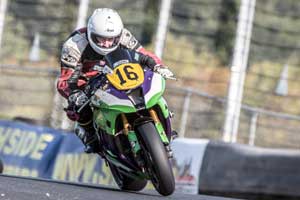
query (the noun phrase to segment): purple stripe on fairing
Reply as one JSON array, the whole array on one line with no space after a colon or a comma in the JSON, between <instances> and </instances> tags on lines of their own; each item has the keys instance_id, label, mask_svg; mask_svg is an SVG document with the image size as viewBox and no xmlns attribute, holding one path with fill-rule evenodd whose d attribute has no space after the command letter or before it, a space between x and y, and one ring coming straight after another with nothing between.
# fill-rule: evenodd
<instances>
[{"instance_id":1,"label":"purple stripe on fairing","mask_svg":"<svg viewBox=\"0 0 300 200\"><path fill-rule=\"evenodd\" d=\"M138 87L142 87L143 91L143 93L144 97L146 93L150 90L152 81L153 73L151 70L146 70L144 74L144 81L142 85ZM125 91L117 90L113 85L109 84L109 86L106 92L117 97L121 99L129 99Z\"/></svg>"},{"instance_id":2,"label":"purple stripe on fairing","mask_svg":"<svg viewBox=\"0 0 300 200\"><path fill-rule=\"evenodd\" d=\"M147 69L144 74L144 83L142 85L143 93L144 97L148 91L149 91L151 87L152 79L154 72L149 69Z\"/></svg>"},{"instance_id":3,"label":"purple stripe on fairing","mask_svg":"<svg viewBox=\"0 0 300 200\"><path fill-rule=\"evenodd\" d=\"M106 92L110 94L119 98L120 99L128 99L128 97L126 93L124 92L126 91L118 90L112 85L110 83L108 89L105 90Z\"/></svg>"}]
</instances>

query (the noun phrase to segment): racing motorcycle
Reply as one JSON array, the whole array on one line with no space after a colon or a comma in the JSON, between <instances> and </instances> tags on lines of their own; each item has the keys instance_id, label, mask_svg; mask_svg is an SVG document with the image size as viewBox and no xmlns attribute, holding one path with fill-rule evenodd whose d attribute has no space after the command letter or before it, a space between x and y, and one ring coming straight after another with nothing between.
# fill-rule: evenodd
<instances>
[{"instance_id":1,"label":"racing motorcycle","mask_svg":"<svg viewBox=\"0 0 300 200\"><path fill-rule=\"evenodd\" d=\"M102 146L103 150L100 155L104 158L119 188L123 190L140 191L146 186L148 180L150 180L157 191L164 196L172 194L175 188L174 176L167 152L172 136L170 121L170 113L166 101L162 96L165 89L165 79L159 74L146 67L139 64L129 50L119 48L105 56L106 65L98 68L102 75L97 76L91 80L93 87L90 101L93 111L94 128L95 126L98 136L103 145Z\"/></svg>"}]
</instances>

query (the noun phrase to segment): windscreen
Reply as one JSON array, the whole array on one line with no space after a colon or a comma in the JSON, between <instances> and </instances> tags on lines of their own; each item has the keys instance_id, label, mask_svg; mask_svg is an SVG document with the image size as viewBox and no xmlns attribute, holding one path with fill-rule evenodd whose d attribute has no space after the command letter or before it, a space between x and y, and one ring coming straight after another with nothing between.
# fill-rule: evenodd
<instances>
[{"instance_id":1,"label":"windscreen","mask_svg":"<svg viewBox=\"0 0 300 200\"><path fill-rule=\"evenodd\" d=\"M105 56L105 59L109 67L111 67L113 69L122 64L126 63L133 62L133 60L130 51L126 49L121 48L117 48L115 51L111 52Z\"/></svg>"}]
</instances>

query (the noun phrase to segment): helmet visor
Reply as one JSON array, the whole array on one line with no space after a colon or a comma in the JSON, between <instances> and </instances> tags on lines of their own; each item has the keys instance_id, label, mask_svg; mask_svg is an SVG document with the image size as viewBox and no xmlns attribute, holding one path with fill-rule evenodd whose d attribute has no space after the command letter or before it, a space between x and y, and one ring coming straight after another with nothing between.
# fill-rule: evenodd
<instances>
[{"instance_id":1,"label":"helmet visor","mask_svg":"<svg viewBox=\"0 0 300 200\"><path fill-rule=\"evenodd\" d=\"M121 34L117 36L113 37L105 37L98 35L94 33L91 33L91 38L92 40L97 46L101 48L108 49L112 48L118 45L119 43Z\"/></svg>"}]
</instances>

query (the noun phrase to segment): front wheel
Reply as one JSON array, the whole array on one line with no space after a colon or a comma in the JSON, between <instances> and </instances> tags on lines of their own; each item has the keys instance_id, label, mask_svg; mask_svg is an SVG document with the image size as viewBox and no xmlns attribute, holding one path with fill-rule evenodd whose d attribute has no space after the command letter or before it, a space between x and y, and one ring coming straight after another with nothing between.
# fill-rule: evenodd
<instances>
[{"instance_id":1,"label":"front wheel","mask_svg":"<svg viewBox=\"0 0 300 200\"><path fill-rule=\"evenodd\" d=\"M171 166L164 146L153 123L152 122L148 122L137 127L138 136L141 143L142 148L144 157L146 164L147 170L151 177L151 180L155 188L160 194L165 196L169 195L173 193L175 188L175 182L174 177Z\"/></svg>"}]
</instances>

